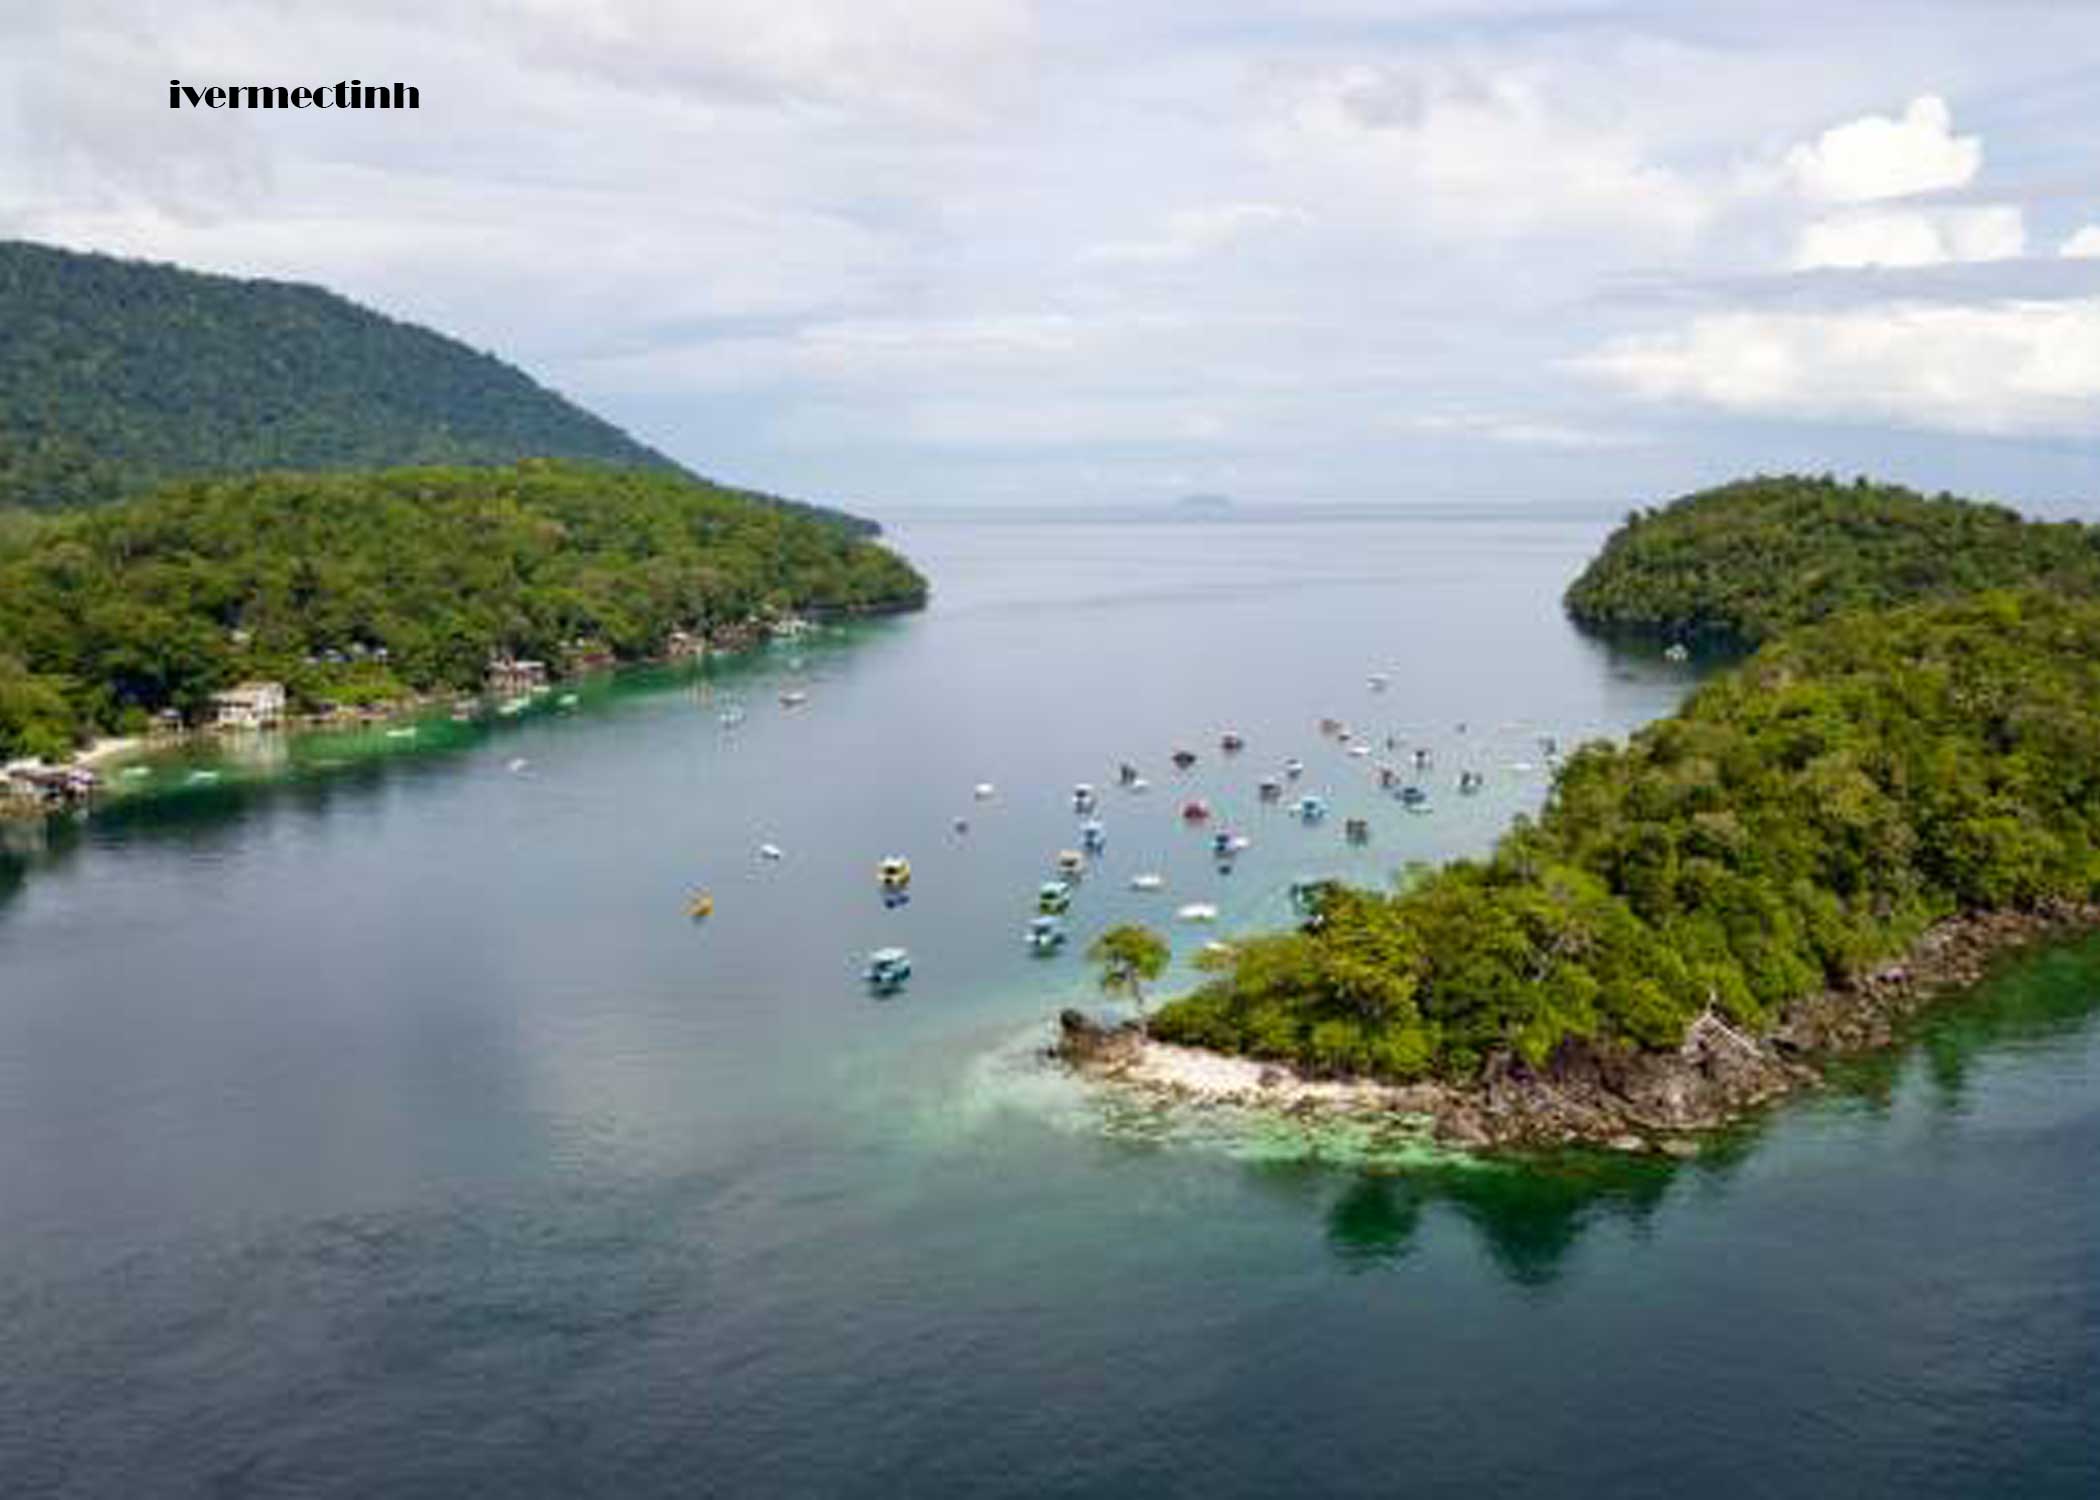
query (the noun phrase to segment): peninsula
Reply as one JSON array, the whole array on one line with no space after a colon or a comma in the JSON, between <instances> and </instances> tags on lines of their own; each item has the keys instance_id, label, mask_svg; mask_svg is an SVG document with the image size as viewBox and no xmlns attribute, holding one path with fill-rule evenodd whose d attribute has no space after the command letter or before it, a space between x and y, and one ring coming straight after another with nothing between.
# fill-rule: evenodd
<instances>
[{"instance_id":1,"label":"peninsula","mask_svg":"<svg viewBox=\"0 0 2100 1500\"><path fill-rule=\"evenodd\" d=\"M1214 959L1208 981L1158 1010L1147 1036L1067 1015L1061 1051L1083 1065L1163 1089L1430 1116L1442 1138L1461 1145L1668 1144L1811 1080L1819 1053L1887 1040L1894 1020L1938 989L1970 982L1999 947L2100 920L2100 543L2082 526L2037 526L1997 508L1825 480L1773 479L1735 486L1631 518L1569 595L1578 620L1764 645L1625 745L1586 745L1562 766L1543 814L1517 823L1485 858L1454 863L1390 892L1332 889L1299 930L1245 939Z\"/></svg>"}]
</instances>

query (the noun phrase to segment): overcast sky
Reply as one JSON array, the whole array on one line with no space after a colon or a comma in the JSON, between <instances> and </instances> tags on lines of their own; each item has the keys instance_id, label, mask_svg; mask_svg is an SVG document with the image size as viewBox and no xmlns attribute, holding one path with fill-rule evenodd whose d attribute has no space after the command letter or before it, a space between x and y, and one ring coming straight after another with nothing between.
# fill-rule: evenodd
<instances>
[{"instance_id":1,"label":"overcast sky","mask_svg":"<svg viewBox=\"0 0 2100 1500\"><path fill-rule=\"evenodd\" d=\"M2100 3L1670 3L1143 0L362 0L8 0L0 5L0 235L322 284L497 352L703 472L809 497L866 504L1145 502L1208 489L1257 500L1654 499L1749 469L1837 468L2039 503L2100 495ZM350 76L420 87L419 113L171 113L167 83L323 83Z\"/></svg>"}]
</instances>

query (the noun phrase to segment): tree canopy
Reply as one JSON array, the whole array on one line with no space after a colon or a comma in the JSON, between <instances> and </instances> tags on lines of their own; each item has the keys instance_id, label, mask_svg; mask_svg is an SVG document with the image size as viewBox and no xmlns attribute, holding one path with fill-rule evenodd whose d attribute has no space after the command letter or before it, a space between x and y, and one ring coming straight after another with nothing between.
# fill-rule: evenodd
<instances>
[{"instance_id":1,"label":"tree canopy","mask_svg":"<svg viewBox=\"0 0 2100 1500\"><path fill-rule=\"evenodd\" d=\"M1880 607L2030 583L2100 597L2100 530L2072 523L2036 523L2002 507L1859 480L1849 485L1828 477L1781 476L1749 479L1679 499L1657 510L1634 512L1566 592L1570 615L1588 628L1731 646L1753 646L1793 626L1820 621L1852 609Z\"/></svg>"},{"instance_id":2,"label":"tree canopy","mask_svg":"<svg viewBox=\"0 0 2100 1500\"><path fill-rule=\"evenodd\" d=\"M1789 633L1699 689L1680 711L1640 732L1625 746L1587 745L1564 765L1541 818L1519 822L1486 859L1452 864L1399 892L1339 891L1322 901L1317 925L1241 943L1217 977L1157 1012L1152 1032L1165 1039L1284 1060L1316 1071L1407 1078L1469 1075L1498 1053L1540 1064L1573 1039L1609 1047L1671 1047L1706 1006L1751 1027L1766 1023L1783 1004L1897 954L1934 921L1964 910L2012 908L2100 894L2100 604L2029 588L1846 616Z\"/></svg>"},{"instance_id":3,"label":"tree canopy","mask_svg":"<svg viewBox=\"0 0 2100 1500\"><path fill-rule=\"evenodd\" d=\"M20 242L0 242L0 507L61 508L109 502L172 477L279 470L357 470L404 465L503 464L535 456L683 471L669 459L501 360L426 328L384 316L316 286L227 277ZM753 493L751 497L870 531L874 527L842 513Z\"/></svg>"},{"instance_id":4,"label":"tree canopy","mask_svg":"<svg viewBox=\"0 0 2100 1500\"><path fill-rule=\"evenodd\" d=\"M503 468L406 468L367 474L277 474L177 482L143 499L0 530L0 754L58 754L93 733L136 728L160 708L195 714L216 690L250 677L285 681L296 704L367 701L479 685L492 655L561 660L583 648L631 659L659 653L672 629L705 632L773 612L900 609L924 602L925 581L895 554L836 525L795 515L674 472L531 461Z\"/></svg>"}]
</instances>

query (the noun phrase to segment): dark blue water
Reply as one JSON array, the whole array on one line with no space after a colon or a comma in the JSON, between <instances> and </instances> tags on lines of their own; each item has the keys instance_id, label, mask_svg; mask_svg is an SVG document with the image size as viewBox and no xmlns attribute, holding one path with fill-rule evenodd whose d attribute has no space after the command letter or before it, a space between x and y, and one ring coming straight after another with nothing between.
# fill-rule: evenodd
<instances>
[{"instance_id":1,"label":"dark blue water","mask_svg":"<svg viewBox=\"0 0 2100 1500\"><path fill-rule=\"evenodd\" d=\"M141 792L89 823L9 835L0 900L0 1492L29 1495L1680 1494L2100 1494L2100 947L2028 960L1914 1039L1684 1165L1581 1157L1517 1168L1440 1159L1411 1143L1136 1109L1068 1082L1036 1060L1048 1015L1089 992L1077 957L1032 961L1018 940L1033 887L1074 832L1069 785L1102 784L1110 851L1074 909L1075 948L1104 923L1137 915L1172 929L1185 956L1213 932L1168 920L1184 900L1219 904L1220 932L1280 921L1293 875L1341 871L1361 880L1481 847L1544 792L1536 738L1616 731L1667 710L1690 680L1661 662L1617 658L1567 630L1555 600L1611 518L1415 511L1366 520L913 522L897 537L936 581L935 608L706 672L624 680L492 731L429 723L413 742L331 739L154 769ZM1322 713L1434 748L1439 778L1482 768L1487 791L1411 817L1313 726ZM1255 804L1254 779L1295 753L1336 815L1311 831ZM1224 877L1173 813L1185 796L1207 795L1255 844ZM877 1002L855 980L867 949L908 943L919 969L904 995ZM915 863L914 900L885 911L872 867L892 851ZM1154 781L1140 798L1107 787L1125 757ZM1347 813L1374 820L1367 850L1342 845ZM719 906L698 928L681 911L699 885ZM1204 753L1186 781L1164 764L1179 743ZM1128 891L1138 868L1167 873L1165 894ZM1226 726L1250 741L1237 762L1214 751Z\"/></svg>"}]
</instances>

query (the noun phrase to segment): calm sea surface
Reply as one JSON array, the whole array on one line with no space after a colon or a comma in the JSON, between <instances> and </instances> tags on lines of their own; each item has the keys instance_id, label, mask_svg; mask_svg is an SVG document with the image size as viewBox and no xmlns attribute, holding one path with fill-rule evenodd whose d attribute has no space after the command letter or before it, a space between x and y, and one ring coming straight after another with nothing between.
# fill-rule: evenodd
<instances>
[{"instance_id":1,"label":"calm sea surface","mask_svg":"<svg viewBox=\"0 0 2100 1500\"><path fill-rule=\"evenodd\" d=\"M892 533L936 584L932 609L694 673L628 677L510 722L264 744L160 765L93 822L9 832L0 861L0 1494L30 1496L1121 1495L2098 1495L2100 1476L2100 946L2027 959L1912 1042L1683 1165L1577 1157L1523 1168L1447 1161L1409 1141L1134 1109L1060 1077L1036 1057L1059 1005L1092 1002L1077 953L1036 961L1020 943L1034 887L1076 833L1071 784L1101 784L1109 850L1074 906L1075 949L1109 920L1156 920L1188 956L1212 930L1171 923L1181 902L1217 903L1220 934L1281 922L1296 874L1382 879L1410 861L1478 851L1545 790L1538 739L1613 734L1670 710L1690 669L1609 652L1566 627L1556 597L1612 523L1604 513L1416 509L1369 516L1158 521L918 518ZM1435 753L1433 812L1408 815L1315 723L1322 714ZM1255 780L1295 754L1336 815L1314 830L1256 805ZM1222 876L1175 809L1206 796L1254 845ZM875 1000L857 980L869 948L908 944L918 971L904 994ZM911 904L885 910L873 866L893 852L915 864ZM1111 786L1119 758L1153 780L1141 796ZM718 913L696 927L681 908L704 885ZM1373 821L1369 848L1343 846L1347 814ZM1487 775L1480 797L1452 794L1461 767ZM1141 868L1169 877L1160 895L1127 889ZM1204 757L1187 778L1166 765L1181 744Z\"/></svg>"}]
</instances>

